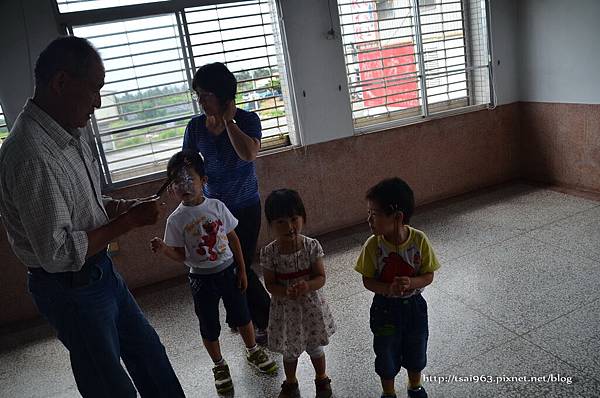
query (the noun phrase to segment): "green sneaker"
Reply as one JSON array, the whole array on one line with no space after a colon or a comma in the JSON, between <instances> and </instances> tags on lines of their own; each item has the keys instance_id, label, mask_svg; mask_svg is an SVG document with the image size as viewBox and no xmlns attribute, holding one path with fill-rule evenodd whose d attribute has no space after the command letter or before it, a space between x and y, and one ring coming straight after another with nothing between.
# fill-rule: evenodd
<instances>
[{"instance_id":1,"label":"green sneaker","mask_svg":"<svg viewBox=\"0 0 600 398\"><path fill-rule=\"evenodd\" d=\"M215 386L218 394L225 394L233 390L233 385L228 365L224 364L225 365L216 366L212 369L214 376L215 382Z\"/></svg>"},{"instance_id":2,"label":"green sneaker","mask_svg":"<svg viewBox=\"0 0 600 398\"><path fill-rule=\"evenodd\" d=\"M276 373L278 369L277 364L271 359L269 357L262 348L259 347L256 351L250 354L247 354L247 362L257 368L260 372L272 375Z\"/></svg>"}]
</instances>

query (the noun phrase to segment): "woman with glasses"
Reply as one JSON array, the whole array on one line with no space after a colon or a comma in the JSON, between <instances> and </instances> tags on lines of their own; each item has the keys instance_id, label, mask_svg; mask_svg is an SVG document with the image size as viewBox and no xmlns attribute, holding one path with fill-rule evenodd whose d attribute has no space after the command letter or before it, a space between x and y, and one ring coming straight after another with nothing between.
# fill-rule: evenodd
<instances>
[{"instance_id":1,"label":"woman with glasses","mask_svg":"<svg viewBox=\"0 0 600 398\"><path fill-rule=\"evenodd\" d=\"M270 297L251 266L255 253L261 222L261 207L254 161L260 148L260 142L262 134L260 121L257 114L237 108L235 104L235 97L237 89L237 80L224 64L217 62L202 66L195 74L192 82L193 96L202 108L203 114L192 118L188 124L184 136L183 149L192 149L201 153L205 160L206 173L208 181L205 187L205 196L221 200L239 221L235 231L241 243L248 279L247 298L252 320L257 329L256 339L259 344L266 344L266 329L269 317Z\"/></svg>"}]
</instances>

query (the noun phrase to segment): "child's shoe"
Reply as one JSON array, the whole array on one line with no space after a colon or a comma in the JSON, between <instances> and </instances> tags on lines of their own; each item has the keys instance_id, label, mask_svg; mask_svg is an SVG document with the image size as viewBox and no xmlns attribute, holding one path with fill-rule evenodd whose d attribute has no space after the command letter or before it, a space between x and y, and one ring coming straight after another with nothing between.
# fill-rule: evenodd
<instances>
[{"instance_id":1,"label":"child's shoe","mask_svg":"<svg viewBox=\"0 0 600 398\"><path fill-rule=\"evenodd\" d=\"M268 338L267 331L263 329L256 329L255 336L256 343L261 346L266 346L268 342Z\"/></svg>"},{"instance_id":2,"label":"child's shoe","mask_svg":"<svg viewBox=\"0 0 600 398\"><path fill-rule=\"evenodd\" d=\"M268 374L275 374L278 368L276 363L268 356L262 348L258 347L254 352L247 354L247 361L252 365L262 372Z\"/></svg>"},{"instance_id":3,"label":"child's shoe","mask_svg":"<svg viewBox=\"0 0 600 398\"><path fill-rule=\"evenodd\" d=\"M215 384L218 394L225 394L233 390L233 385L229 369L227 364L222 365L214 366L212 370L214 375L215 380Z\"/></svg>"},{"instance_id":4,"label":"child's shoe","mask_svg":"<svg viewBox=\"0 0 600 398\"><path fill-rule=\"evenodd\" d=\"M332 397L331 380L331 379L327 377L328 378L317 380L315 380L316 391L316 395L315 398L328 398Z\"/></svg>"},{"instance_id":5,"label":"child's shoe","mask_svg":"<svg viewBox=\"0 0 600 398\"><path fill-rule=\"evenodd\" d=\"M300 398L300 392L298 382L293 383L289 383L286 379L282 384L281 387L281 391L279 395L278 394L278 398Z\"/></svg>"},{"instance_id":6,"label":"child's shoe","mask_svg":"<svg viewBox=\"0 0 600 398\"><path fill-rule=\"evenodd\" d=\"M407 391L408 395L408 398L425 398L429 397L424 387L421 386L416 389L410 389L410 387Z\"/></svg>"}]
</instances>

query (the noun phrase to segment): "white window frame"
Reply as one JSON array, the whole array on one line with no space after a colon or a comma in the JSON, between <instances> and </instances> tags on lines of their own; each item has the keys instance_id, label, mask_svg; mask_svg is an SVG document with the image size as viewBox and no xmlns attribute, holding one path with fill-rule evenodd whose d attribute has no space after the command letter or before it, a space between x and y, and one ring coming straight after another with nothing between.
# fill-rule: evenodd
<instances>
[{"instance_id":1,"label":"white window frame","mask_svg":"<svg viewBox=\"0 0 600 398\"><path fill-rule=\"evenodd\" d=\"M419 49L414 54L415 60L418 65L417 71L418 79L418 89L422 93L419 97L421 111L415 116L414 108L406 108L407 116L403 117L399 115L403 111L395 112L398 116L385 120L376 120L384 117L373 116L372 122L359 125L355 122L354 111L352 111L352 122L355 135L365 134L422 122L429 120L442 118L459 114L477 111L484 109L493 109L495 105L495 96L493 82L491 31L489 0L482 0L485 7L485 19L487 54L487 63L483 66L471 67L470 48L472 39L471 28L468 18L468 12L469 0L462 0L464 37L466 52L465 56L466 64L465 73L468 75L473 73L475 69L487 69L487 75L489 94L489 102L453 108L447 110L433 111L427 102L428 93L425 84L428 76L424 76L419 72L425 70L425 58L423 48L421 31L420 12L421 7L434 7L438 0L426 1L426 4L420 5L425 0L412 0L413 4L412 8L416 19L415 46ZM344 47L344 63L347 63L346 44L342 43ZM473 94L469 86L467 96L471 102ZM350 89L351 81L348 82L349 98L353 99ZM351 74L346 66L346 75L348 79ZM338 5L340 16L344 15ZM348 5L346 0L343 5ZM466 85L470 85L470 79ZM374 2L378 0L368 0Z\"/></svg>"},{"instance_id":2,"label":"white window frame","mask_svg":"<svg viewBox=\"0 0 600 398\"><path fill-rule=\"evenodd\" d=\"M194 65L194 57L185 19L185 10L203 6L224 5L228 3L238 3L251 0L166 0L157 2L95 9L91 10L60 13L56 0L54 3L56 18L66 34L73 34L73 27L113 22L170 14L175 15L179 29L188 83L191 87L191 80L198 65ZM284 148L291 145L298 140L297 114L292 93L292 86L289 82L289 59L286 46L282 21L273 21L274 29L274 34L282 41L276 43L286 65L279 65L279 71L281 86L285 88L284 102L288 129L288 133L278 137L269 137L263 138L261 152L269 152L275 149ZM166 173L166 163L162 170L148 174L117 181L112 180L101 138L95 117L93 117L88 139L101 165L103 191L109 191L144 182L163 178ZM188 119L199 114L197 103L192 101L194 110L193 114L159 120L160 123ZM273 0L274 6L279 13L279 0ZM159 122L140 123L140 126L150 126Z\"/></svg>"},{"instance_id":3,"label":"white window frame","mask_svg":"<svg viewBox=\"0 0 600 398\"><path fill-rule=\"evenodd\" d=\"M5 115L1 105L0 103L0 134L7 133L8 133L8 128L6 119L6 115ZM2 141L5 139L1 137L0 138L0 146L2 145Z\"/></svg>"}]
</instances>

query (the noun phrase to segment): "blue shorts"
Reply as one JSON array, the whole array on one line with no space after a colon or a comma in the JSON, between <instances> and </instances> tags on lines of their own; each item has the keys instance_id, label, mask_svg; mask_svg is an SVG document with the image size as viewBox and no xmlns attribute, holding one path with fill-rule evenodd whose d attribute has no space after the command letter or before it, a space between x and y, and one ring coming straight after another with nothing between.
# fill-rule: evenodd
<instances>
[{"instance_id":1,"label":"blue shorts","mask_svg":"<svg viewBox=\"0 0 600 398\"><path fill-rule=\"evenodd\" d=\"M219 302L222 297L230 326L235 327L243 326L249 323L251 319L245 294L241 292L237 285L237 265L234 263L223 271L213 274L202 275L198 274L189 274L189 277L194 303L195 312L199 320L201 336L205 339L211 341L217 341L220 335Z\"/></svg>"},{"instance_id":2,"label":"blue shorts","mask_svg":"<svg viewBox=\"0 0 600 398\"><path fill-rule=\"evenodd\" d=\"M370 311L370 327L374 337L373 345L376 356L375 363L375 371L384 380L394 379L402 367L412 372L420 372L425 368L428 333L427 303L423 297L419 294L405 299L385 297L377 294L374 298Z\"/></svg>"}]
</instances>

